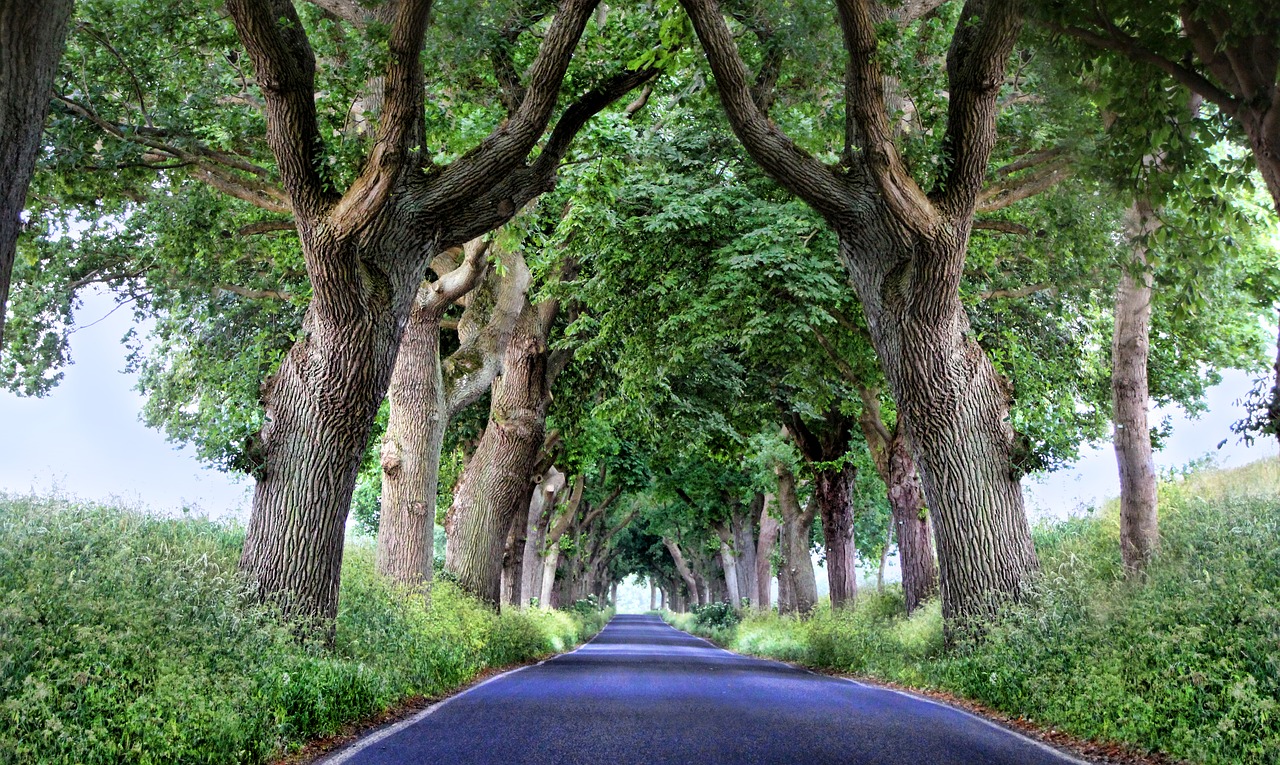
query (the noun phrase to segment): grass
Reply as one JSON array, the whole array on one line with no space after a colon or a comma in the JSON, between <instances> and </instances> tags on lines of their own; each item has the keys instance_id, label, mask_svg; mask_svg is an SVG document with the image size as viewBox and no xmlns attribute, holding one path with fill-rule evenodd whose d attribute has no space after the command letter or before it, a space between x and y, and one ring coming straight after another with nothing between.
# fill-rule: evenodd
<instances>
[{"instance_id":1,"label":"grass","mask_svg":"<svg viewBox=\"0 0 1280 765\"><path fill-rule=\"evenodd\" d=\"M526 661L572 646L598 631L606 617L545 611L495 614L447 583L436 583L428 593L396 587L374 574L372 543L352 540L347 546L334 648L298 642L267 608L252 603L235 571L244 530L208 520L159 518L107 506L45 498L0 496L0 763L260 763L416 696L438 696L465 683L486 669Z\"/></svg>"},{"instance_id":2,"label":"grass","mask_svg":"<svg viewBox=\"0 0 1280 765\"><path fill-rule=\"evenodd\" d=\"M940 610L936 602L904 618L900 591L864 595L853 610L834 613L824 605L807 622L766 614L748 614L736 628L708 628L689 615L670 615L671 621L743 652L958 694L1009 714L1092 739L1116 741L1208 765L1280 763L1280 463L1270 460L1231 470L1202 472L1161 484L1162 552L1141 585L1123 579L1118 550L1118 515L1114 503L1093 516L1038 527L1034 532L1043 572L1033 598L1002 613L983 640L944 648Z\"/></svg>"}]
</instances>

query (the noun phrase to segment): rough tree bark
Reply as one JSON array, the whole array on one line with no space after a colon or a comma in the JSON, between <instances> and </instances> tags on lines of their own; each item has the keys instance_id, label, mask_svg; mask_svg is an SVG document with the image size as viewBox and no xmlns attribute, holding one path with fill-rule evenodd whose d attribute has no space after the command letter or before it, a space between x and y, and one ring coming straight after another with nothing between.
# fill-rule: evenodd
<instances>
[{"instance_id":1,"label":"rough tree bark","mask_svg":"<svg viewBox=\"0 0 1280 765\"><path fill-rule=\"evenodd\" d=\"M1126 213L1126 232L1130 246L1130 262L1123 266L1116 294L1111 373L1114 430L1113 437L1121 489L1120 536L1123 565L1128 576L1140 575L1156 551L1159 541L1158 525L1157 484L1148 419L1148 362L1151 320L1152 274L1148 265L1146 237L1161 225L1148 199L1138 198Z\"/></svg>"},{"instance_id":2,"label":"rough tree bark","mask_svg":"<svg viewBox=\"0 0 1280 765\"><path fill-rule=\"evenodd\" d=\"M787 468L780 465L775 469L778 479L777 501L782 517L780 532L782 555L782 568L786 573L788 598L785 606L780 592L779 613L792 612L807 615L812 611L818 599L815 573L810 552L812 526L817 510L817 503L812 497L805 508L801 508L796 492L795 475Z\"/></svg>"},{"instance_id":3,"label":"rough tree bark","mask_svg":"<svg viewBox=\"0 0 1280 765\"><path fill-rule=\"evenodd\" d=\"M432 263L441 278L421 286L402 339L388 393L389 415L381 452L383 476L376 562L378 573L410 585L431 579L436 500L443 435L451 418L484 394L496 374L529 283L529 273L519 253L501 253L505 276L485 269L486 243L476 240L464 247L465 258L460 265L441 255ZM446 308L465 297L467 305L458 326L460 347L442 363L440 356L440 321Z\"/></svg>"},{"instance_id":4,"label":"rough tree bark","mask_svg":"<svg viewBox=\"0 0 1280 765\"><path fill-rule=\"evenodd\" d=\"M504 542L521 505L529 506L530 482L544 435L546 411L550 398L547 377L546 331L534 306L527 303L507 345L501 377L492 384L489 422L476 450L460 478L446 520L446 567L455 577L461 588L495 607L500 603L500 587Z\"/></svg>"},{"instance_id":5,"label":"rough tree bark","mask_svg":"<svg viewBox=\"0 0 1280 765\"><path fill-rule=\"evenodd\" d=\"M542 554L542 578L539 602L545 607L552 607L552 595L556 582L556 575L560 554L560 539L577 519L585 484L585 476L579 475L576 479L564 508L549 529L545 537L544 550Z\"/></svg>"},{"instance_id":6,"label":"rough tree bark","mask_svg":"<svg viewBox=\"0 0 1280 765\"><path fill-rule=\"evenodd\" d=\"M932 532L923 491L900 416L891 430L884 421L877 392L864 387L859 387L863 405L860 422L878 473L886 485L894 532L897 539L907 613L911 613L924 601L936 595L938 590L938 570L932 548Z\"/></svg>"},{"instance_id":7,"label":"rough tree bark","mask_svg":"<svg viewBox=\"0 0 1280 765\"><path fill-rule=\"evenodd\" d=\"M22 228L21 217L40 145L44 122L51 99L55 74L63 51L68 24L74 5L73 0L0 0L0 352L3 348L6 311L18 236Z\"/></svg>"},{"instance_id":8,"label":"rough tree bark","mask_svg":"<svg viewBox=\"0 0 1280 765\"><path fill-rule=\"evenodd\" d=\"M522 205L553 186L555 171L577 131L595 114L653 74L619 73L565 109L534 160L528 160L550 124L564 74L597 0L563 0L545 32L513 112L480 145L446 167L435 167L422 147L423 41L431 0L404 0L379 7L389 31L381 110L375 137L360 176L339 196L322 174L326 158L315 109L315 59L304 27L291 0L228 0L226 7L253 65L267 115L267 137L295 221L313 293L298 341L262 393L267 422L247 451L258 480L240 566L263 598L281 603L286 613L316 618L329 625L336 614L344 526L358 469L378 407L387 391L403 329L430 261L443 250L475 238L509 220Z\"/></svg>"},{"instance_id":9,"label":"rough tree bark","mask_svg":"<svg viewBox=\"0 0 1280 765\"><path fill-rule=\"evenodd\" d=\"M772 556L777 543L780 527L779 521L771 511L770 505L774 502L772 495L764 495L759 515L759 533L756 552L756 590L753 608L768 610L771 604Z\"/></svg>"},{"instance_id":10,"label":"rough tree bark","mask_svg":"<svg viewBox=\"0 0 1280 765\"><path fill-rule=\"evenodd\" d=\"M996 101L1006 64L1021 25L1017 0L967 0L961 13L947 59L949 105L938 188L927 195L912 178L895 144L886 109L875 25L891 14L869 0L838 0L836 9L845 47L846 148L839 167L828 167L796 145L773 124L753 92L751 78L716 0L683 0L714 74L720 98L736 135L766 172L821 213L838 236L840 258L861 301L874 346L916 451L923 484L934 518L941 569L943 611L950 623L988 615L1001 600L1019 597L1038 566L1025 515L1008 414L1010 390L972 337L958 293L974 211L995 140Z\"/></svg>"},{"instance_id":11,"label":"rough tree bark","mask_svg":"<svg viewBox=\"0 0 1280 765\"><path fill-rule=\"evenodd\" d=\"M814 474L814 494L822 524L831 604L836 609L854 606L857 594L857 577L854 530L853 498L856 482L856 468L848 461L838 464L849 450L853 422L836 410L831 410L817 426L808 425L798 416L790 416L787 429Z\"/></svg>"}]
</instances>

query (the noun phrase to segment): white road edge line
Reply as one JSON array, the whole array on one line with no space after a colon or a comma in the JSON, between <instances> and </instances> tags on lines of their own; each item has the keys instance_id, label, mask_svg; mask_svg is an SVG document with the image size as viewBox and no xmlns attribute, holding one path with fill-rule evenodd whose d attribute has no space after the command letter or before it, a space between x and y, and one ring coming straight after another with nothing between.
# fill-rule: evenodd
<instances>
[{"instance_id":1,"label":"white road edge line","mask_svg":"<svg viewBox=\"0 0 1280 765\"><path fill-rule=\"evenodd\" d=\"M532 667L536 667L561 657L570 655L585 648L603 632L604 628L572 651L557 654L532 664L519 667L501 673L469 687L446 698L409 717L380 729L349 744L333 754L314 761L314 765L342 765L370 746L420 722L447 704L465 695L494 682Z\"/></svg>"},{"instance_id":2,"label":"white road edge line","mask_svg":"<svg viewBox=\"0 0 1280 765\"><path fill-rule=\"evenodd\" d=\"M784 666L803 671L816 676L844 681L864 688L892 692L912 699L956 712L982 723L987 726L1020 739L1075 765L1096 765L1096 762L1082 759L1006 726L957 706L951 705L923 695L885 686L880 686L837 675L828 675L797 664L734 652L717 645L708 639L680 630L662 619L663 624L676 631L706 643L715 649L735 656Z\"/></svg>"}]
</instances>

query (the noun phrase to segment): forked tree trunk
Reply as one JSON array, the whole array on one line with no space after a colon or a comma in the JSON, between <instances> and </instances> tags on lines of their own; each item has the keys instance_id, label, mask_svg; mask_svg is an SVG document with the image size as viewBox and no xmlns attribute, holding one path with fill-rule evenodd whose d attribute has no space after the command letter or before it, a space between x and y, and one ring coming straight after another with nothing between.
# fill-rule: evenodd
<instances>
[{"instance_id":1,"label":"forked tree trunk","mask_svg":"<svg viewBox=\"0 0 1280 765\"><path fill-rule=\"evenodd\" d=\"M73 0L0 0L0 352L3 348L6 309L18 237L22 227L21 217L40 146L44 123L52 96L54 79L63 50L69 20L73 10Z\"/></svg>"},{"instance_id":2,"label":"forked tree trunk","mask_svg":"<svg viewBox=\"0 0 1280 765\"><path fill-rule=\"evenodd\" d=\"M816 503L812 498L805 508L801 509L796 493L795 478L789 469L779 466L776 471L778 476L778 490L777 499L782 516L781 531L782 557L782 567L786 570L789 601L788 610L804 615L810 614L818 599L815 573L810 552L812 526L816 512Z\"/></svg>"},{"instance_id":3,"label":"forked tree trunk","mask_svg":"<svg viewBox=\"0 0 1280 765\"><path fill-rule=\"evenodd\" d=\"M529 483L543 439L546 412L550 397L547 387L546 345L536 311L531 305L522 314L506 350L502 376L492 385L489 423L476 450L460 478L446 521L447 544L445 565L463 589L490 604L498 605L504 541L521 504L529 503Z\"/></svg>"},{"instance_id":4,"label":"forked tree trunk","mask_svg":"<svg viewBox=\"0 0 1280 765\"><path fill-rule=\"evenodd\" d=\"M1126 575L1140 575L1156 551L1159 543L1156 478L1147 412L1149 399L1147 370L1151 317L1152 277L1147 261L1146 237L1161 225L1148 200L1138 199L1127 213L1126 228L1131 247L1131 260L1122 270L1116 296L1111 379L1114 428L1113 442L1116 455L1121 489L1120 528L1121 553Z\"/></svg>"},{"instance_id":5,"label":"forked tree trunk","mask_svg":"<svg viewBox=\"0 0 1280 765\"><path fill-rule=\"evenodd\" d=\"M969 1L963 6L948 55L948 115L942 148L940 184L931 191L919 187L896 148L886 114L885 75L877 54L884 8L865 2L837 3L836 18L844 43L846 141L840 168L832 168L797 146L768 117L717 0L682 0L715 75L718 93L737 137L769 174L820 212L838 236L840 258L862 304L872 342L916 450L925 493L934 516L942 578L943 611L949 623L988 616L1001 601L1021 595L1038 566L1027 525L1008 421L1008 389L972 336L958 293L973 217L995 141L998 87L1021 27L1020 5L1014 0Z\"/></svg>"},{"instance_id":6,"label":"forked tree trunk","mask_svg":"<svg viewBox=\"0 0 1280 765\"><path fill-rule=\"evenodd\" d=\"M402 339L388 393L389 417L382 445L382 491L376 565L380 574L410 585L429 580L432 573L435 515L441 450L446 427L455 414L481 397L497 374L511 331L522 307L529 282L529 272L519 253L501 253L502 271L486 269L487 244L480 239L466 244L462 264L444 256L432 263L441 278L421 285ZM459 300L467 303L458 330L460 347L443 362L440 356L440 320L445 310Z\"/></svg>"},{"instance_id":7,"label":"forked tree trunk","mask_svg":"<svg viewBox=\"0 0 1280 765\"><path fill-rule=\"evenodd\" d=\"M759 533L756 554L756 588L754 608L766 610L771 606L771 589L773 553L776 546L780 527L778 519L774 515L770 506L773 502L773 497L765 494L759 516Z\"/></svg>"}]
</instances>

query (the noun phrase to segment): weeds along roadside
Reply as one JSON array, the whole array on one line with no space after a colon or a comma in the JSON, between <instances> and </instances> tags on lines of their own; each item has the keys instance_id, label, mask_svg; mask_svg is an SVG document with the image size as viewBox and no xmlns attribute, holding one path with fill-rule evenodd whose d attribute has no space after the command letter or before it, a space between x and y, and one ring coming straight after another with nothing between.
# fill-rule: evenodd
<instances>
[{"instance_id":1,"label":"weeds along roadside","mask_svg":"<svg viewBox=\"0 0 1280 765\"><path fill-rule=\"evenodd\" d=\"M825 603L805 622L768 613L746 613L739 624L717 612L665 615L673 624L741 652L955 694L997 710L1088 739L1115 741L1208 765L1280 763L1280 462L1268 460L1231 470L1209 470L1171 478L1161 485L1162 552L1144 584L1125 582L1120 568L1117 509L1112 506L1086 517L1040 526L1034 534L1044 570L1033 599L1006 610L982 640L944 649L940 606L931 602L907 619L900 590L863 594L855 609L833 613Z\"/></svg>"},{"instance_id":2,"label":"weeds along roadside","mask_svg":"<svg viewBox=\"0 0 1280 765\"><path fill-rule=\"evenodd\" d=\"M244 530L208 520L159 518L110 506L45 498L0 496L0 763L250 763L263 762L350 723L375 716L409 697L443 695L488 669L524 662L573 647L596 633L609 614L541 610L497 615L444 581L433 585L429 600L420 592L397 587L374 574L372 541L351 540L345 552L341 599L334 647L302 643L265 608L252 604L235 572Z\"/></svg>"}]
</instances>

